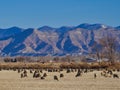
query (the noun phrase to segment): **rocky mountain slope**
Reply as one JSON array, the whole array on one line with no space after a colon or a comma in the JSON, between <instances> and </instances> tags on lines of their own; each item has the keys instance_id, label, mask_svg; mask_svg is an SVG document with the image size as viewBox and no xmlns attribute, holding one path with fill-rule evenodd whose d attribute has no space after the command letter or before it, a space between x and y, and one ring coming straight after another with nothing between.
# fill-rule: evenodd
<instances>
[{"instance_id":1,"label":"rocky mountain slope","mask_svg":"<svg viewBox=\"0 0 120 90\"><path fill-rule=\"evenodd\" d=\"M107 26L102 24L89 24L85 23L77 26L69 27L65 26L58 28L53 28L48 26L44 26L37 29L32 28L24 29L16 27L14 27L6 29L0 29L0 55L3 56L21 56L26 56L51 55L61 55L72 54L76 55L81 54L86 54L92 51L91 47L92 47L94 43L98 43L99 39L103 37L108 34L112 34L113 35L117 38L118 44L119 46L120 44L120 26L116 27Z\"/></svg>"}]
</instances>

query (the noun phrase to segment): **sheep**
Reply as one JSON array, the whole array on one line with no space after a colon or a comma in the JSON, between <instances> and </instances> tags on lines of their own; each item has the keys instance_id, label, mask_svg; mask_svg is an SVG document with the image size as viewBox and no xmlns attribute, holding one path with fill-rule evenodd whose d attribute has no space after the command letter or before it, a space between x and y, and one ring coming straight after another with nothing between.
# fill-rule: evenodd
<instances>
[{"instance_id":1,"label":"sheep","mask_svg":"<svg viewBox=\"0 0 120 90\"><path fill-rule=\"evenodd\" d=\"M55 80L59 81L57 76L55 74L54 76L54 80Z\"/></svg>"},{"instance_id":2,"label":"sheep","mask_svg":"<svg viewBox=\"0 0 120 90\"><path fill-rule=\"evenodd\" d=\"M42 75L41 79L45 79Z\"/></svg>"},{"instance_id":3,"label":"sheep","mask_svg":"<svg viewBox=\"0 0 120 90\"><path fill-rule=\"evenodd\" d=\"M76 75L74 76L76 77L81 76L82 71L79 69L78 70L78 71Z\"/></svg>"},{"instance_id":4,"label":"sheep","mask_svg":"<svg viewBox=\"0 0 120 90\"><path fill-rule=\"evenodd\" d=\"M41 71L40 69L40 73L43 73L42 69Z\"/></svg>"},{"instance_id":5,"label":"sheep","mask_svg":"<svg viewBox=\"0 0 120 90\"><path fill-rule=\"evenodd\" d=\"M64 75L62 74L60 74L60 78L64 77Z\"/></svg>"},{"instance_id":6,"label":"sheep","mask_svg":"<svg viewBox=\"0 0 120 90\"><path fill-rule=\"evenodd\" d=\"M20 73L20 69L18 69L18 73Z\"/></svg>"},{"instance_id":7,"label":"sheep","mask_svg":"<svg viewBox=\"0 0 120 90\"><path fill-rule=\"evenodd\" d=\"M70 69L67 69L66 73L70 73Z\"/></svg>"},{"instance_id":8,"label":"sheep","mask_svg":"<svg viewBox=\"0 0 120 90\"><path fill-rule=\"evenodd\" d=\"M27 73L21 73L21 78L27 77Z\"/></svg>"},{"instance_id":9,"label":"sheep","mask_svg":"<svg viewBox=\"0 0 120 90\"><path fill-rule=\"evenodd\" d=\"M43 77L46 77L48 75L45 73L44 72Z\"/></svg>"},{"instance_id":10,"label":"sheep","mask_svg":"<svg viewBox=\"0 0 120 90\"><path fill-rule=\"evenodd\" d=\"M96 72L95 74L94 72L94 78L98 77L97 76Z\"/></svg>"},{"instance_id":11,"label":"sheep","mask_svg":"<svg viewBox=\"0 0 120 90\"><path fill-rule=\"evenodd\" d=\"M22 74L21 72L21 78L26 77L27 77L27 71L25 69Z\"/></svg>"},{"instance_id":12,"label":"sheep","mask_svg":"<svg viewBox=\"0 0 120 90\"><path fill-rule=\"evenodd\" d=\"M21 74L21 78L25 77L24 76L22 72Z\"/></svg>"},{"instance_id":13,"label":"sheep","mask_svg":"<svg viewBox=\"0 0 120 90\"><path fill-rule=\"evenodd\" d=\"M113 74L113 78L119 78L118 74Z\"/></svg>"},{"instance_id":14,"label":"sheep","mask_svg":"<svg viewBox=\"0 0 120 90\"><path fill-rule=\"evenodd\" d=\"M31 69L30 72L31 73L33 73Z\"/></svg>"},{"instance_id":15,"label":"sheep","mask_svg":"<svg viewBox=\"0 0 120 90\"><path fill-rule=\"evenodd\" d=\"M40 75L38 71L35 71L33 75L33 78L37 78L41 76Z\"/></svg>"},{"instance_id":16,"label":"sheep","mask_svg":"<svg viewBox=\"0 0 120 90\"><path fill-rule=\"evenodd\" d=\"M27 73L24 73L24 77L27 77Z\"/></svg>"},{"instance_id":17,"label":"sheep","mask_svg":"<svg viewBox=\"0 0 120 90\"><path fill-rule=\"evenodd\" d=\"M76 72L78 73L74 76L76 77L81 76L81 72Z\"/></svg>"}]
</instances>

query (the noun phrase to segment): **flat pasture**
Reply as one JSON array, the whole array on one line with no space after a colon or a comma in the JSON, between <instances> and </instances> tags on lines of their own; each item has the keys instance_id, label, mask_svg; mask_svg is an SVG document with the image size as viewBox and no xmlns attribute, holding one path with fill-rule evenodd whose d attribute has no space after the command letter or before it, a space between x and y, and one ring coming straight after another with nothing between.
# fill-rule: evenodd
<instances>
[{"instance_id":1,"label":"flat pasture","mask_svg":"<svg viewBox=\"0 0 120 90\"><path fill-rule=\"evenodd\" d=\"M106 77L106 78L101 76L101 71L95 71L81 74L83 75L79 77L75 77L75 76L77 72L66 73L66 71L65 70L59 73L60 72L48 72L44 70L43 69L43 73L47 73L47 77L43 80L42 80L39 78L33 78L33 74L30 73L28 69L27 71L28 73L28 77L22 78L20 77L20 73L16 72L18 71L8 70L4 70L0 71L0 90L120 90L120 78ZM59 81L55 80L54 80L53 76L55 75L58 76ZM64 77L62 78L59 77L60 73L63 73L64 75ZM97 75L97 78L94 78L94 73L98 74ZM120 76L120 72L113 72L116 73ZM42 76L42 73L41 74Z\"/></svg>"}]
</instances>

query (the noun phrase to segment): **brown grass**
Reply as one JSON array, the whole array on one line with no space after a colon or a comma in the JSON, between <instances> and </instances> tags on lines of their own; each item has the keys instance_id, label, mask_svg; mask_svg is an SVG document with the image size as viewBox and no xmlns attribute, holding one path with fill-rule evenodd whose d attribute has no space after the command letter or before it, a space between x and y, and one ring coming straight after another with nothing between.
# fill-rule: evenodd
<instances>
[{"instance_id":1,"label":"brown grass","mask_svg":"<svg viewBox=\"0 0 120 90\"><path fill-rule=\"evenodd\" d=\"M75 78L77 77L75 77L76 73L77 72L67 73L66 72L66 71L61 72L63 73L65 77L60 79L58 76L59 80L60 81L55 81L53 78L54 74L55 75L59 76L59 74L58 72L54 72L50 73L49 71L49 73L45 71L48 75L45 80L35 79L32 78L32 74L28 73L28 77L24 78L21 79L20 76L21 75L16 72L18 71L12 71L4 70L0 71L0 90L120 90L120 79L109 78L101 77L100 75L100 71L96 71L87 73L88 74L84 74L80 77ZM97 78L95 80L93 76L94 75L95 72L97 74ZM120 77L120 72L114 72L117 73Z\"/></svg>"},{"instance_id":2,"label":"brown grass","mask_svg":"<svg viewBox=\"0 0 120 90\"><path fill-rule=\"evenodd\" d=\"M59 78L60 73L59 72L52 72L42 71L46 73L47 73L48 76L44 79L46 80L40 80L40 78L36 79L37 78L32 78L32 73L31 75L28 71L28 77L20 79L20 73L17 73L17 71L9 70L3 70L1 71L0 72L0 90L120 90L120 79L116 79L107 77L108 78L102 77L101 78L101 74L100 76L101 71L95 71L87 73L82 74L82 76L76 78L75 76L77 72L66 73L66 71L65 70L61 72L62 73L64 74L64 78ZM112 64L104 62L98 63L94 63L90 64L83 62L77 63L74 62L70 63L44 63L46 64L38 63L0 63L0 68L3 69L8 69L25 68L29 69L31 68L38 69L55 68L64 68L62 69L71 68L91 68L95 69L100 68L120 69L120 63L116 63L111 65ZM53 78L54 75L57 75L59 80L60 81L55 81ZM97 74L97 78L95 79L93 78L95 72ZM115 72L113 73L117 73L119 76L120 78L120 72Z\"/></svg>"}]
</instances>

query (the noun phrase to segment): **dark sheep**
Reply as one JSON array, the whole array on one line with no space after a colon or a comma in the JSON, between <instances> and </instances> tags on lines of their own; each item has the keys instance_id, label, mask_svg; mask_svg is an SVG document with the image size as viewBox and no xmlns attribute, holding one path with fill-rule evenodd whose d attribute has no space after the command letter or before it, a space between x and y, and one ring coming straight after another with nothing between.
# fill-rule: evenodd
<instances>
[{"instance_id":1,"label":"dark sheep","mask_svg":"<svg viewBox=\"0 0 120 90\"><path fill-rule=\"evenodd\" d=\"M111 75L113 74L112 70L108 70L108 72L107 73Z\"/></svg>"},{"instance_id":2,"label":"dark sheep","mask_svg":"<svg viewBox=\"0 0 120 90\"><path fill-rule=\"evenodd\" d=\"M44 72L43 77L46 77L48 75L45 73Z\"/></svg>"},{"instance_id":3,"label":"dark sheep","mask_svg":"<svg viewBox=\"0 0 120 90\"><path fill-rule=\"evenodd\" d=\"M74 76L76 77L81 76L81 73L79 72Z\"/></svg>"},{"instance_id":4,"label":"dark sheep","mask_svg":"<svg viewBox=\"0 0 120 90\"><path fill-rule=\"evenodd\" d=\"M42 80L46 78L42 77L41 77Z\"/></svg>"},{"instance_id":5,"label":"dark sheep","mask_svg":"<svg viewBox=\"0 0 120 90\"><path fill-rule=\"evenodd\" d=\"M25 69L23 72L24 77L27 77L27 71Z\"/></svg>"},{"instance_id":6,"label":"dark sheep","mask_svg":"<svg viewBox=\"0 0 120 90\"><path fill-rule=\"evenodd\" d=\"M85 68L84 73L87 73L89 71L86 69Z\"/></svg>"},{"instance_id":7,"label":"dark sheep","mask_svg":"<svg viewBox=\"0 0 120 90\"><path fill-rule=\"evenodd\" d=\"M95 74L94 72L94 78L98 77L97 76L96 72Z\"/></svg>"},{"instance_id":8,"label":"dark sheep","mask_svg":"<svg viewBox=\"0 0 120 90\"><path fill-rule=\"evenodd\" d=\"M78 71L76 75L74 76L76 77L81 76L82 70L81 72L79 68Z\"/></svg>"},{"instance_id":9,"label":"dark sheep","mask_svg":"<svg viewBox=\"0 0 120 90\"><path fill-rule=\"evenodd\" d=\"M59 81L57 76L55 74L54 76L54 80L55 80Z\"/></svg>"},{"instance_id":10,"label":"dark sheep","mask_svg":"<svg viewBox=\"0 0 120 90\"><path fill-rule=\"evenodd\" d=\"M48 72L53 72L52 69L48 69Z\"/></svg>"},{"instance_id":11,"label":"dark sheep","mask_svg":"<svg viewBox=\"0 0 120 90\"><path fill-rule=\"evenodd\" d=\"M120 72L120 69L117 69L117 72Z\"/></svg>"},{"instance_id":12,"label":"dark sheep","mask_svg":"<svg viewBox=\"0 0 120 90\"><path fill-rule=\"evenodd\" d=\"M33 73L31 69L30 72L31 73Z\"/></svg>"},{"instance_id":13,"label":"dark sheep","mask_svg":"<svg viewBox=\"0 0 120 90\"><path fill-rule=\"evenodd\" d=\"M60 72L64 70L60 68L59 71Z\"/></svg>"},{"instance_id":14,"label":"dark sheep","mask_svg":"<svg viewBox=\"0 0 120 90\"><path fill-rule=\"evenodd\" d=\"M64 77L64 75L62 74L60 74L60 78Z\"/></svg>"},{"instance_id":15,"label":"dark sheep","mask_svg":"<svg viewBox=\"0 0 120 90\"><path fill-rule=\"evenodd\" d=\"M66 73L70 73L70 69L67 69Z\"/></svg>"},{"instance_id":16,"label":"dark sheep","mask_svg":"<svg viewBox=\"0 0 120 90\"><path fill-rule=\"evenodd\" d=\"M119 78L118 74L113 74L113 78Z\"/></svg>"},{"instance_id":17,"label":"dark sheep","mask_svg":"<svg viewBox=\"0 0 120 90\"><path fill-rule=\"evenodd\" d=\"M27 77L27 73L24 73L24 77Z\"/></svg>"},{"instance_id":18,"label":"dark sheep","mask_svg":"<svg viewBox=\"0 0 120 90\"><path fill-rule=\"evenodd\" d=\"M40 73L36 71L35 71L33 75L33 78L37 78L40 77Z\"/></svg>"},{"instance_id":19,"label":"dark sheep","mask_svg":"<svg viewBox=\"0 0 120 90\"><path fill-rule=\"evenodd\" d=\"M42 69L41 71L40 69L40 73L43 73Z\"/></svg>"},{"instance_id":20,"label":"dark sheep","mask_svg":"<svg viewBox=\"0 0 120 90\"><path fill-rule=\"evenodd\" d=\"M24 74L28 72L26 71L25 69L23 72Z\"/></svg>"},{"instance_id":21,"label":"dark sheep","mask_svg":"<svg viewBox=\"0 0 120 90\"><path fill-rule=\"evenodd\" d=\"M25 77L24 76L22 72L21 74L21 78Z\"/></svg>"},{"instance_id":22,"label":"dark sheep","mask_svg":"<svg viewBox=\"0 0 120 90\"><path fill-rule=\"evenodd\" d=\"M20 69L18 69L18 73L20 73Z\"/></svg>"}]
</instances>

